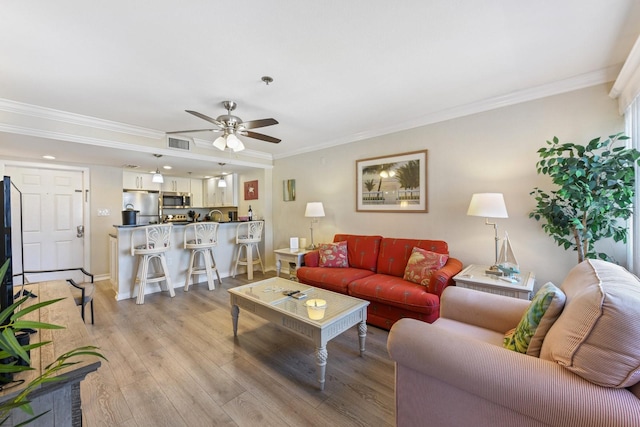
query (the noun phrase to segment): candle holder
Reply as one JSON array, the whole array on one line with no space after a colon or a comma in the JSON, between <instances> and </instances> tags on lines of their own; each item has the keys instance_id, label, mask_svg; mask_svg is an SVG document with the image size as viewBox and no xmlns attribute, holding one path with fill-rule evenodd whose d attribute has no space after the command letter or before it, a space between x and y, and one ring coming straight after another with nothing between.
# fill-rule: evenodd
<instances>
[{"instance_id":1,"label":"candle holder","mask_svg":"<svg viewBox=\"0 0 640 427\"><path fill-rule=\"evenodd\" d=\"M327 305L326 300L320 299L311 299L305 302L307 309L309 318L312 320L320 320L324 318L326 307Z\"/></svg>"}]
</instances>

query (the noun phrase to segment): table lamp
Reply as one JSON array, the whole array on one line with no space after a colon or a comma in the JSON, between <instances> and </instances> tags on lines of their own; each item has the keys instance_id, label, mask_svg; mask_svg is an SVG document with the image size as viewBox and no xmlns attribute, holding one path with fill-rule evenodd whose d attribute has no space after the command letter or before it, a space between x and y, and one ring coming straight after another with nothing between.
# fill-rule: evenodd
<instances>
[{"instance_id":1,"label":"table lamp","mask_svg":"<svg viewBox=\"0 0 640 427\"><path fill-rule=\"evenodd\" d=\"M316 247L314 243L313 234L313 224L319 222L318 217L325 217L325 214L322 202L308 202L306 206L305 217L309 217L312 218L310 227L311 235L311 245L306 249L315 249Z\"/></svg>"},{"instance_id":2,"label":"table lamp","mask_svg":"<svg viewBox=\"0 0 640 427\"><path fill-rule=\"evenodd\" d=\"M485 217L485 225L494 225L495 239L495 260L494 265L489 268L485 273L500 276L504 273L498 269L498 246L499 242L497 224L495 223L489 222L489 218L508 218L507 210L502 193L477 193L472 195L472 198L466 215Z\"/></svg>"}]
</instances>

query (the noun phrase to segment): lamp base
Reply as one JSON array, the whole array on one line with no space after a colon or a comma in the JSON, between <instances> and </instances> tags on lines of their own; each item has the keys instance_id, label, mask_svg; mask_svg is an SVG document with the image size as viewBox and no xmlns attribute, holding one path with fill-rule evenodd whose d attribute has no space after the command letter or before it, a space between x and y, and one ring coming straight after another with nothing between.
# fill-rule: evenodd
<instances>
[{"instance_id":1,"label":"lamp base","mask_svg":"<svg viewBox=\"0 0 640 427\"><path fill-rule=\"evenodd\" d=\"M499 269L497 265L494 265L489 268L490 269L485 270L485 274L490 275L492 275L500 277L504 275L504 272Z\"/></svg>"}]
</instances>

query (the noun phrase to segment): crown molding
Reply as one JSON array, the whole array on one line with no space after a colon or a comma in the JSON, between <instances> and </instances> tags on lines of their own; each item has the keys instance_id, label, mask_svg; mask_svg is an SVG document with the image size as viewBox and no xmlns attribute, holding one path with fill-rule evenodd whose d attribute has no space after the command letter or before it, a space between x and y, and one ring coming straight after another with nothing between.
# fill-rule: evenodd
<instances>
[{"instance_id":1,"label":"crown molding","mask_svg":"<svg viewBox=\"0 0 640 427\"><path fill-rule=\"evenodd\" d=\"M131 150L134 148L131 144L123 143L111 140L82 136L73 134L39 129L20 126L9 125L4 123L0 123L0 132L4 132L22 135L38 137L48 139L59 140L104 147L127 150ZM139 151L157 152L157 149L150 147L136 145L135 149Z\"/></svg>"},{"instance_id":2,"label":"crown molding","mask_svg":"<svg viewBox=\"0 0 640 427\"><path fill-rule=\"evenodd\" d=\"M359 133L318 144L312 148L296 150L285 154L274 156L274 160L333 147L349 143L381 136L458 118L496 109L594 86L615 80L622 66L620 63L606 68L572 77L547 84L514 92L501 96L490 98L472 103L435 112L389 126Z\"/></svg>"},{"instance_id":3,"label":"crown molding","mask_svg":"<svg viewBox=\"0 0 640 427\"><path fill-rule=\"evenodd\" d=\"M624 114L627 108L640 93L640 37L638 37L621 70L609 94L610 98L618 99L619 109L620 114Z\"/></svg>"},{"instance_id":4,"label":"crown molding","mask_svg":"<svg viewBox=\"0 0 640 427\"><path fill-rule=\"evenodd\" d=\"M156 139L160 139L165 136L164 132L137 126L130 125L83 115L19 102L0 98L0 111L4 111L44 119L111 131L135 136Z\"/></svg>"}]
</instances>

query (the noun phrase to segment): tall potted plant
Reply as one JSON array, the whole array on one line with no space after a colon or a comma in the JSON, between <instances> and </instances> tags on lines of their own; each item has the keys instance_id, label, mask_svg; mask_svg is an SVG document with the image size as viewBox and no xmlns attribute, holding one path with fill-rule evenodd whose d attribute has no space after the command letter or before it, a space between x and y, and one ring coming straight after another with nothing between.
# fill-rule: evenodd
<instances>
[{"instance_id":1,"label":"tall potted plant","mask_svg":"<svg viewBox=\"0 0 640 427\"><path fill-rule=\"evenodd\" d=\"M27 370L32 370L29 351L35 348L48 345L51 341L45 341L33 344L21 344L15 336L28 329L60 329L64 327L47 323L25 320L24 316L43 307L53 304L62 299L56 299L37 303L20 310L20 306L30 297L26 296L0 312L0 360L5 360L5 363L0 363L0 373L11 376L15 373ZM35 415L30 405L29 394L43 383L57 381L62 378L54 376L58 371L81 362L68 360L78 356L87 355L96 356L106 360L96 346L83 346L70 351L59 356L54 362L47 366L41 374L33 380L13 399L0 404L0 426L6 422L12 409L19 408L33 417L21 425L32 422L46 413ZM11 260L7 259L0 269L0 284L3 280Z\"/></svg>"},{"instance_id":2,"label":"tall potted plant","mask_svg":"<svg viewBox=\"0 0 640 427\"><path fill-rule=\"evenodd\" d=\"M559 246L577 251L578 262L582 262L585 258L597 258L611 260L611 256L596 251L594 242L606 238L626 242L627 236L627 227L626 220L632 215L632 207L635 191L635 165L639 164L640 152L632 148L626 148L624 144L628 137L620 133L603 140L596 138L590 141L586 146L572 143L561 143L557 137L547 142L547 146L537 150L541 159L536 164L538 174L548 175L557 188L549 192L536 187L530 194L534 196L537 203L536 208L529 214L530 218L541 221L543 230L553 238Z\"/></svg>"}]
</instances>

